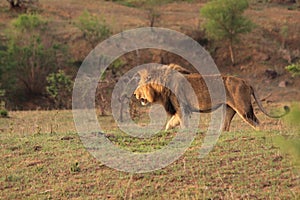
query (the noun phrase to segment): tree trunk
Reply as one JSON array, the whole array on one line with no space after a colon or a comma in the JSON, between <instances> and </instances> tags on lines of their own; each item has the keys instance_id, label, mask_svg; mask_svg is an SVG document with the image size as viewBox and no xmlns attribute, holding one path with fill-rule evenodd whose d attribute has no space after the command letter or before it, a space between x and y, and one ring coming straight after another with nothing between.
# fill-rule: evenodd
<instances>
[{"instance_id":1,"label":"tree trunk","mask_svg":"<svg viewBox=\"0 0 300 200\"><path fill-rule=\"evenodd\" d=\"M155 20L155 16L151 13L149 14L150 16L149 15L150 21L150 27L153 27L154 25Z\"/></svg>"},{"instance_id":2,"label":"tree trunk","mask_svg":"<svg viewBox=\"0 0 300 200\"><path fill-rule=\"evenodd\" d=\"M229 46L230 55L232 64L235 65L236 64L235 61L235 57L233 48L232 41L230 41Z\"/></svg>"}]
</instances>

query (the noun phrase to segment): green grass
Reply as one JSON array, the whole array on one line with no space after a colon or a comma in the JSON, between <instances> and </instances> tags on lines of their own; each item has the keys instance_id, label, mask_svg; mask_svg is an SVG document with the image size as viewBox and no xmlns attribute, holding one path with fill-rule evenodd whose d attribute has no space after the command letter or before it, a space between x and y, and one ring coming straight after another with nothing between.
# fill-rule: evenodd
<instances>
[{"instance_id":1,"label":"green grass","mask_svg":"<svg viewBox=\"0 0 300 200\"><path fill-rule=\"evenodd\" d=\"M289 129L280 123L266 120L269 128L261 132L255 132L250 129L238 130L239 124L244 124L237 116L233 123L233 132L222 133L213 150L204 159L198 159L198 153L204 137L206 133L201 132L197 133L195 140L182 157L167 167L150 173L132 174L117 171L109 168L102 164L89 154L83 146L74 128L71 111L34 111L30 112L10 112L10 118L0 118L0 141L1 149L0 154L1 158L0 165L0 199L137 199L295 199L299 198L299 174L293 166L289 155L284 154L274 143L273 139L280 134L290 134ZM122 148L138 152L146 152L158 149L166 145L174 136L175 132L160 132L150 139L139 139L131 137L118 130L111 117L101 117L107 137Z\"/></svg>"},{"instance_id":2,"label":"green grass","mask_svg":"<svg viewBox=\"0 0 300 200\"><path fill-rule=\"evenodd\" d=\"M125 6L132 7L139 7L143 5L149 4L153 6L161 6L159 5L164 4L176 2L186 2L191 3L195 1L193 0L167 0L159 1L151 0L153 1L145 0L114 0L114 2Z\"/></svg>"}]
</instances>

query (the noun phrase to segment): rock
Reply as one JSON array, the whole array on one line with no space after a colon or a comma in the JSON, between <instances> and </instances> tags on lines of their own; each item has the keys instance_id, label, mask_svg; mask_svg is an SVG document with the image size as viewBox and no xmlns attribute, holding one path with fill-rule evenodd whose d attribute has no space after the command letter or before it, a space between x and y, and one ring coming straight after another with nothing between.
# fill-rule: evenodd
<instances>
[{"instance_id":1,"label":"rock","mask_svg":"<svg viewBox=\"0 0 300 200\"><path fill-rule=\"evenodd\" d=\"M278 86L282 88L283 88L287 87L288 83L287 81L281 81Z\"/></svg>"},{"instance_id":2,"label":"rock","mask_svg":"<svg viewBox=\"0 0 300 200\"><path fill-rule=\"evenodd\" d=\"M247 66L243 65L240 67L240 70L244 71L245 70L248 68Z\"/></svg>"},{"instance_id":3,"label":"rock","mask_svg":"<svg viewBox=\"0 0 300 200\"><path fill-rule=\"evenodd\" d=\"M275 79L278 75L278 74L275 70L269 69L267 69L264 74L265 74L265 76L269 79Z\"/></svg>"}]
</instances>

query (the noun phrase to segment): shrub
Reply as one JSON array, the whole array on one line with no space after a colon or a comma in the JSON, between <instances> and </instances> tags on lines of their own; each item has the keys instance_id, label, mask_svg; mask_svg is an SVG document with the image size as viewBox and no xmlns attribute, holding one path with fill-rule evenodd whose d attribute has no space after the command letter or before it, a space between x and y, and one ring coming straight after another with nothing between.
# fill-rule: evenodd
<instances>
[{"instance_id":1,"label":"shrub","mask_svg":"<svg viewBox=\"0 0 300 200\"><path fill-rule=\"evenodd\" d=\"M106 23L105 19L100 20L95 16L91 14L90 14L86 9L75 24L81 31L83 34L84 39L88 41L92 48L93 48L100 42L107 38L111 35L111 31L109 26Z\"/></svg>"},{"instance_id":2,"label":"shrub","mask_svg":"<svg viewBox=\"0 0 300 200\"><path fill-rule=\"evenodd\" d=\"M46 88L47 92L49 95L54 101L56 108L70 108L71 106L71 98L72 92L73 82L70 77L65 74L63 70L60 70L56 73L51 73L47 78L48 85Z\"/></svg>"},{"instance_id":3,"label":"shrub","mask_svg":"<svg viewBox=\"0 0 300 200\"><path fill-rule=\"evenodd\" d=\"M1 90L0 88L0 117L8 117L8 112L5 107L5 102L3 98L4 98L5 94L5 90Z\"/></svg>"},{"instance_id":4,"label":"shrub","mask_svg":"<svg viewBox=\"0 0 300 200\"><path fill-rule=\"evenodd\" d=\"M5 110L0 109L0 116L3 117L8 117L8 111L4 109Z\"/></svg>"},{"instance_id":5,"label":"shrub","mask_svg":"<svg viewBox=\"0 0 300 200\"><path fill-rule=\"evenodd\" d=\"M45 92L46 78L49 73L56 71L58 65L62 65L65 61L65 50L62 45L56 43L52 36L46 31L49 24L38 15L32 14L23 14L18 16L18 18L12 21L10 28L6 32L6 36L8 40L6 50L0 50L0 53L3 58L2 62L3 68L2 80L3 86L7 91L10 91L10 95L16 95L19 97L20 93L31 96L32 95L40 95Z\"/></svg>"},{"instance_id":6,"label":"shrub","mask_svg":"<svg viewBox=\"0 0 300 200\"><path fill-rule=\"evenodd\" d=\"M282 151L289 154L291 156L291 160L296 166L296 167L300 168L300 126L299 122L300 114L300 104L294 104L291 109L291 113L287 116L285 121L290 127L290 132L295 131L294 134L287 136L278 136L274 138L274 140L275 144L279 146Z\"/></svg>"},{"instance_id":7,"label":"shrub","mask_svg":"<svg viewBox=\"0 0 300 200\"><path fill-rule=\"evenodd\" d=\"M292 75L293 77L298 76L300 75L300 62L299 62L292 64L285 67L287 71L289 71Z\"/></svg>"}]
</instances>

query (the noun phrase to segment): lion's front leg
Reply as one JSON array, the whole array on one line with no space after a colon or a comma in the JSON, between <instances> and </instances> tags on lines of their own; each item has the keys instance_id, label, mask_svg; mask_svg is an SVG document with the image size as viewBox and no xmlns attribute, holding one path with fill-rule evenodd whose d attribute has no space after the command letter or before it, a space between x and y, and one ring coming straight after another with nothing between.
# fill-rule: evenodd
<instances>
[{"instance_id":1,"label":"lion's front leg","mask_svg":"<svg viewBox=\"0 0 300 200\"><path fill-rule=\"evenodd\" d=\"M179 125L181 120L180 121L180 117L176 114L174 115L173 115L166 125L166 126L165 130L169 130Z\"/></svg>"}]
</instances>

